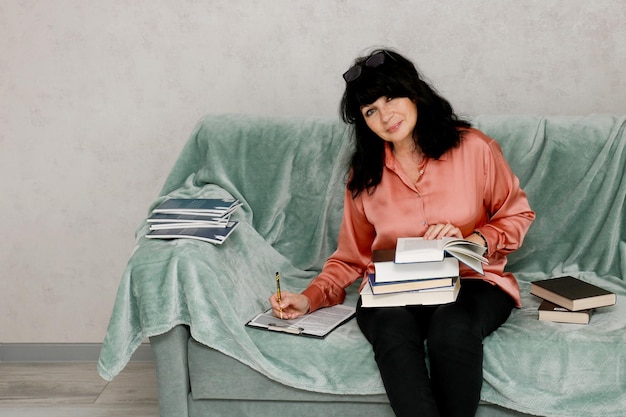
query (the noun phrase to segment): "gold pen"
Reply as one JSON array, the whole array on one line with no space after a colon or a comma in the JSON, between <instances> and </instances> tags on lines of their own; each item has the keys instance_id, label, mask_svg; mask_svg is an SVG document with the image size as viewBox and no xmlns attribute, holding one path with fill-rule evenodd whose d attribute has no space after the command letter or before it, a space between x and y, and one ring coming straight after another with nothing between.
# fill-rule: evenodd
<instances>
[{"instance_id":1,"label":"gold pen","mask_svg":"<svg viewBox=\"0 0 626 417\"><path fill-rule=\"evenodd\" d=\"M275 279L276 279L277 293L277 299L279 304L280 318L283 319L283 311L281 306L280 308L281 298L280 278L280 276L279 272L276 272Z\"/></svg>"}]
</instances>

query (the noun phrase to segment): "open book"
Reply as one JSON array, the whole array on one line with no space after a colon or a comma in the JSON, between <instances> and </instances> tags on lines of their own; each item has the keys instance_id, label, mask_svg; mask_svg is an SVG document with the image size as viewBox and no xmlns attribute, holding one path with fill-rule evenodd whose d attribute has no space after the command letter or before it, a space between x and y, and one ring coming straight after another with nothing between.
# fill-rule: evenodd
<instances>
[{"instance_id":1,"label":"open book","mask_svg":"<svg viewBox=\"0 0 626 417\"><path fill-rule=\"evenodd\" d=\"M404 263L427 262L442 261L446 253L456 258L480 274L484 274L482 263L487 265L488 261L483 255L485 251L485 247L479 244L464 239L449 237L445 237L441 239L427 240L420 237L406 237L397 239L395 258L395 263Z\"/></svg>"},{"instance_id":2,"label":"open book","mask_svg":"<svg viewBox=\"0 0 626 417\"><path fill-rule=\"evenodd\" d=\"M355 307L341 304L320 309L291 320L281 320L273 315L271 309L259 314L247 323L246 326L258 328L266 330L319 338L323 338L335 329L351 319L355 314Z\"/></svg>"},{"instance_id":3,"label":"open book","mask_svg":"<svg viewBox=\"0 0 626 417\"><path fill-rule=\"evenodd\" d=\"M375 267L375 279L377 284L403 282L420 280L420 281L437 279L442 278L451 278L459 276L459 263L457 259L452 257L446 257L442 261L430 262L395 263L395 250L374 250L372 259ZM451 281L446 285L452 285Z\"/></svg>"}]
</instances>

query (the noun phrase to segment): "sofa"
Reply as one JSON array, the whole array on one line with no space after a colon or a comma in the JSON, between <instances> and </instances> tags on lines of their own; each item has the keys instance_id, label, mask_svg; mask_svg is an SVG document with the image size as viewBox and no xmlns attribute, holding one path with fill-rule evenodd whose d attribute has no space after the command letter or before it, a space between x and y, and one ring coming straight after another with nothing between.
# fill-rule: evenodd
<instances>
[{"instance_id":1,"label":"sofa","mask_svg":"<svg viewBox=\"0 0 626 417\"><path fill-rule=\"evenodd\" d=\"M341 218L347 162L353 146L349 128L334 118L208 115L197 124L149 211L166 198L237 197L244 205L231 217L241 223L221 246L188 239L166 240L146 239L147 223L142 222L136 233L136 244L120 283L98 364L99 374L110 381L123 369L136 349L149 338L156 362L160 414L164 417L231 416L393 416L370 347L353 319L320 340L248 328L244 323L269 306L268 298L275 290L274 272L280 271L283 290L301 291L320 270L326 258L335 250ZM521 248L509 257L507 269L515 274L521 287L523 307L514 310L505 324L484 340L484 377L478 416L515 416L606 417L626 416L626 170L626 117L611 115L568 116L482 115L472 118L472 124L497 140L526 192L537 217ZM536 280L569 274L617 293L617 304L597 309L587 326L538 321L539 299L530 294L530 283ZM345 303L357 303L358 283L348 289Z\"/></svg>"}]
</instances>

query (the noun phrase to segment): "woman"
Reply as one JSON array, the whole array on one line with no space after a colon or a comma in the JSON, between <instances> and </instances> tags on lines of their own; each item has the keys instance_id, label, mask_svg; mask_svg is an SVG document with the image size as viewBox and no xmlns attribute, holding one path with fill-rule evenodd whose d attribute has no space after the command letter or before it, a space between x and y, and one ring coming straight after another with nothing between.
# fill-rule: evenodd
<instances>
[{"instance_id":1,"label":"woman","mask_svg":"<svg viewBox=\"0 0 626 417\"><path fill-rule=\"evenodd\" d=\"M344 75L346 86L341 105L343 120L354 125L356 148L352 157L337 250L326 262L322 271L301 294L283 292L280 306L275 294L270 299L275 315L290 319L343 301L346 287L373 271L372 250L394 248L398 237L422 236L426 239L439 239L449 235L484 244L489 262L483 277L461 265L462 286L456 303L437 306L364 308L357 304L357 321L365 336L372 345L384 385L392 407L397 416L474 416L479 402L482 379L482 340L507 320L513 307L521 305L519 288L513 275L504 271L507 254L519 248L534 217L525 195L496 142L456 116L449 103L423 80L411 62L392 50L377 50L368 56L359 58ZM428 354L429 369L426 363L426 347Z\"/></svg>"}]
</instances>

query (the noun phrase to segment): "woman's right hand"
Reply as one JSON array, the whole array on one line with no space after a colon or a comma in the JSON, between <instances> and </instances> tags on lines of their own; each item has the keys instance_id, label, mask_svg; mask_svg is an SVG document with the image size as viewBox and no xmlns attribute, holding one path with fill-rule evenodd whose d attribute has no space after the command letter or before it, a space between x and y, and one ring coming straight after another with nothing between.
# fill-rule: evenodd
<instances>
[{"instance_id":1,"label":"woman's right hand","mask_svg":"<svg viewBox=\"0 0 626 417\"><path fill-rule=\"evenodd\" d=\"M308 297L298 293L293 293L282 291L281 294L281 300L280 305L276 293L271 296L269 300L271 304L273 315L279 318L287 320L299 317L309 312L310 304Z\"/></svg>"},{"instance_id":2,"label":"woman's right hand","mask_svg":"<svg viewBox=\"0 0 626 417\"><path fill-rule=\"evenodd\" d=\"M438 224L430 224L423 237L427 240L440 239L444 237L450 237L463 238L462 233L459 228L449 223L445 224L442 223Z\"/></svg>"}]
</instances>

